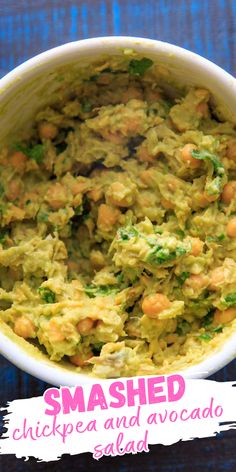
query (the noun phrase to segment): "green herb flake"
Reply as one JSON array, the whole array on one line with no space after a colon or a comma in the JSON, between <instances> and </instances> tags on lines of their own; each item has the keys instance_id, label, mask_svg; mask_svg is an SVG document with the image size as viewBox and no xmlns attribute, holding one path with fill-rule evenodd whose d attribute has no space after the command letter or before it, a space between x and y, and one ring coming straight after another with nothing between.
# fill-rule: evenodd
<instances>
[{"instance_id":1,"label":"green herb flake","mask_svg":"<svg viewBox=\"0 0 236 472\"><path fill-rule=\"evenodd\" d=\"M38 290L38 291L40 295L41 299L47 303L55 303L56 301L56 296L54 292L49 289L45 287L40 287Z\"/></svg>"},{"instance_id":2,"label":"green herb flake","mask_svg":"<svg viewBox=\"0 0 236 472\"><path fill-rule=\"evenodd\" d=\"M153 65L153 61L150 59L145 57L139 60L133 59L129 62L128 70L130 74L138 76L143 76L148 69Z\"/></svg>"},{"instance_id":3,"label":"green herb flake","mask_svg":"<svg viewBox=\"0 0 236 472\"><path fill-rule=\"evenodd\" d=\"M106 285L102 286L98 286L91 284L84 287L85 294L86 293L90 298L94 298L97 296L107 296L118 292L118 288L115 286L110 286Z\"/></svg>"},{"instance_id":4,"label":"green herb flake","mask_svg":"<svg viewBox=\"0 0 236 472\"><path fill-rule=\"evenodd\" d=\"M233 293L228 295L226 295L223 300L224 301L222 301L225 306L228 307L235 305L236 305L236 292Z\"/></svg>"},{"instance_id":5,"label":"green herb flake","mask_svg":"<svg viewBox=\"0 0 236 472\"><path fill-rule=\"evenodd\" d=\"M74 209L74 211L75 215L80 216L78 215L82 215L83 211L83 206L82 204L78 206Z\"/></svg>"},{"instance_id":6,"label":"green herb flake","mask_svg":"<svg viewBox=\"0 0 236 472\"><path fill-rule=\"evenodd\" d=\"M188 278L189 278L190 274L189 272L183 272L178 276L176 276L176 278L180 286L181 284L181 287Z\"/></svg>"},{"instance_id":7,"label":"green herb flake","mask_svg":"<svg viewBox=\"0 0 236 472\"><path fill-rule=\"evenodd\" d=\"M40 222L47 222L48 220L48 213L44 212L41 212L37 214L37 220Z\"/></svg>"},{"instance_id":8,"label":"green herb flake","mask_svg":"<svg viewBox=\"0 0 236 472\"><path fill-rule=\"evenodd\" d=\"M226 235L222 233L223 234L221 234L217 236L207 236L206 240L209 242L220 242L226 239Z\"/></svg>"},{"instance_id":9,"label":"green herb flake","mask_svg":"<svg viewBox=\"0 0 236 472\"><path fill-rule=\"evenodd\" d=\"M183 230L179 229L178 229L174 232L182 239L186 238L185 237L185 234Z\"/></svg>"},{"instance_id":10,"label":"green herb flake","mask_svg":"<svg viewBox=\"0 0 236 472\"><path fill-rule=\"evenodd\" d=\"M201 324L202 327L206 328L210 326L212 324L213 320L213 314L211 310L207 315L203 317Z\"/></svg>"},{"instance_id":11,"label":"green herb flake","mask_svg":"<svg viewBox=\"0 0 236 472\"><path fill-rule=\"evenodd\" d=\"M91 111L93 107L89 100L85 99L83 99L81 103L81 108L83 113L87 113L91 112Z\"/></svg>"},{"instance_id":12,"label":"green herb flake","mask_svg":"<svg viewBox=\"0 0 236 472\"><path fill-rule=\"evenodd\" d=\"M187 253L186 249L180 247L176 247L176 249L172 251L168 248L166 248L162 246L156 246L150 252L146 260L148 262L151 264L157 265L174 260L183 255Z\"/></svg>"},{"instance_id":13,"label":"green herb flake","mask_svg":"<svg viewBox=\"0 0 236 472\"><path fill-rule=\"evenodd\" d=\"M204 150L197 150L195 149L191 151L192 157L199 160L206 160L210 162L213 166L215 173L218 176L223 176L225 173L225 169L223 164L222 163L215 154L208 152L210 151Z\"/></svg>"},{"instance_id":14,"label":"green herb flake","mask_svg":"<svg viewBox=\"0 0 236 472\"><path fill-rule=\"evenodd\" d=\"M37 144L31 147L25 147L24 145L20 144L15 144L14 148L19 151L23 152L27 157L33 160L38 164L42 163L44 156L44 145L42 144Z\"/></svg>"},{"instance_id":15,"label":"green herb flake","mask_svg":"<svg viewBox=\"0 0 236 472\"><path fill-rule=\"evenodd\" d=\"M126 227L120 228L118 231L118 239L120 239L124 241L127 241L133 238L138 236L139 234L138 230L134 227L132 226L128 226Z\"/></svg>"},{"instance_id":16,"label":"green herb flake","mask_svg":"<svg viewBox=\"0 0 236 472\"><path fill-rule=\"evenodd\" d=\"M200 335L197 337L201 340L206 341L204 342L208 342L212 339L212 335L209 333L205 333Z\"/></svg>"},{"instance_id":17,"label":"green herb flake","mask_svg":"<svg viewBox=\"0 0 236 472\"><path fill-rule=\"evenodd\" d=\"M211 330L215 333L221 333L223 330L223 325L221 324L216 327L212 329L214 330Z\"/></svg>"},{"instance_id":18,"label":"green herb flake","mask_svg":"<svg viewBox=\"0 0 236 472\"><path fill-rule=\"evenodd\" d=\"M117 281L120 285L121 284L124 282L124 276L123 272L121 272L116 275Z\"/></svg>"}]
</instances>

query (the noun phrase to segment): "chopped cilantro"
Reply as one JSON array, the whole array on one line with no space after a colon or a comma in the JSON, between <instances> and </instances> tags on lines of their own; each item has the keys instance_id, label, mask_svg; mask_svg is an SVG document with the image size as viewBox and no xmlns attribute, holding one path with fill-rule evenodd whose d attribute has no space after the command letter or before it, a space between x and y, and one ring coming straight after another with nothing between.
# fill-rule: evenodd
<instances>
[{"instance_id":1,"label":"chopped cilantro","mask_svg":"<svg viewBox=\"0 0 236 472\"><path fill-rule=\"evenodd\" d=\"M141 59L140 60L132 59L129 64L128 69L129 73L133 75L139 76L143 76L146 71L153 65L153 61L150 59L145 57Z\"/></svg>"},{"instance_id":2,"label":"chopped cilantro","mask_svg":"<svg viewBox=\"0 0 236 472\"><path fill-rule=\"evenodd\" d=\"M87 295L91 298L95 298L97 296L107 296L112 294L118 292L118 288L115 286L103 285L105 286L98 286L91 284L86 286L85 286L84 290Z\"/></svg>"},{"instance_id":3,"label":"chopped cilantro","mask_svg":"<svg viewBox=\"0 0 236 472\"><path fill-rule=\"evenodd\" d=\"M207 315L203 317L201 325L205 328L209 327L212 323L213 319L213 313L211 310Z\"/></svg>"},{"instance_id":4,"label":"chopped cilantro","mask_svg":"<svg viewBox=\"0 0 236 472\"><path fill-rule=\"evenodd\" d=\"M223 325L221 324L216 327L212 329L214 330L211 331L218 333L216 332L222 332L223 328Z\"/></svg>"},{"instance_id":5,"label":"chopped cilantro","mask_svg":"<svg viewBox=\"0 0 236 472\"><path fill-rule=\"evenodd\" d=\"M16 150L23 152L27 157L33 160L38 164L42 163L44 156L44 145L42 144L37 144L31 147L27 147L21 144L17 144L14 146Z\"/></svg>"},{"instance_id":6,"label":"chopped cilantro","mask_svg":"<svg viewBox=\"0 0 236 472\"><path fill-rule=\"evenodd\" d=\"M215 178L211 181L207 183L206 188L208 195L218 195L221 191L225 182L225 170L224 166L221 161L220 161L216 155L206 150L193 150L191 153L193 158L201 160L206 160L212 164L215 176Z\"/></svg>"},{"instance_id":7,"label":"chopped cilantro","mask_svg":"<svg viewBox=\"0 0 236 472\"><path fill-rule=\"evenodd\" d=\"M198 336L199 338L200 339L204 341L208 342L212 339L212 335L209 333L204 333Z\"/></svg>"},{"instance_id":8,"label":"chopped cilantro","mask_svg":"<svg viewBox=\"0 0 236 472\"><path fill-rule=\"evenodd\" d=\"M193 158L200 160L208 160L213 166L215 173L217 176L221 176L225 174L225 171L224 166L217 156L210 152L206 150L198 150L194 149L191 153Z\"/></svg>"},{"instance_id":9,"label":"chopped cilantro","mask_svg":"<svg viewBox=\"0 0 236 472\"><path fill-rule=\"evenodd\" d=\"M225 296L223 300L223 304L227 307L229 307L233 305L236 305L236 292L233 293Z\"/></svg>"},{"instance_id":10,"label":"chopped cilantro","mask_svg":"<svg viewBox=\"0 0 236 472\"><path fill-rule=\"evenodd\" d=\"M176 276L177 282L178 280L179 285L183 285L185 281L189 278L190 274L189 272L183 272L178 276Z\"/></svg>"},{"instance_id":11,"label":"chopped cilantro","mask_svg":"<svg viewBox=\"0 0 236 472\"><path fill-rule=\"evenodd\" d=\"M186 254L186 249L180 247L176 247L176 249L171 251L169 248L160 246L155 246L150 252L146 260L148 262L151 264L158 265L166 262L171 261L182 255Z\"/></svg>"},{"instance_id":12,"label":"chopped cilantro","mask_svg":"<svg viewBox=\"0 0 236 472\"><path fill-rule=\"evenodd\" d=\"M178 228L175 232L182 240L185 236L185 234L183 230L179 229Z\"/></svg>"},{"instance_id":13,"label":"chopped cilantro","mask_svg":"<svg viewBox=\"0 0 236 472\"><path fill-rule=\"evenodd\" d=\"M209 242L220 242L224 240L225 238L226 240L226 235L222 233L223 234L221 234L217 236L207 236L206 240Z\"/></svg>"},{"instance_id":14,"label":"chopped cilantro","mask_svg":"<svg viewBox=\"0 0 236 472\"><path fill-rule=\"evenodd\" d=\"M127 241L139 235L138 231L135 227L131 226L127 226L127 227L120 228L118 231L118 238L124 240L122 241Z\"/></svg>"},{"instance_id":15,"label":"chopped cilantro","mask_svg":"<svg viewBox=\"0 0 236 472\"><path fill-rule=\"evenodd\" d=\"M41 299L47 303L55 303L56 299L56 296L54 292L49 289L45 287L39 287L38 291L41 297Z\"/></svg>"},{"instance_id":16,"label":"chopped cilantro","mask_svg":"<svg viewBox=\"0 0 236 472\"><path fill-rule=\"evenodd\" d=\"M43 212L39 212L37 215L37 220L40 222L47 222L48 220L48 213Z\"/></svg>"},{"instance_id":17,"label":"chopped cilantro","mask_svg":"<svg viewBox=\"0 0 236 472\"><path fill-rule=\"evenodd\" d=\"M124 274L121 272L116 275L117 281L120 285L121 284L124 282Z\"/></svg>"},{"instance_id":18,"label":"chopped cilantro","mask_svg":"<svg viewBox=\"0 0 236 472\"><path fill-rule=\"evenodd\" d=\"M83 206L82 204L78 206L74 209L74 211L75 215L82 215L83 211Z\"/></svg>"}]
</instances>

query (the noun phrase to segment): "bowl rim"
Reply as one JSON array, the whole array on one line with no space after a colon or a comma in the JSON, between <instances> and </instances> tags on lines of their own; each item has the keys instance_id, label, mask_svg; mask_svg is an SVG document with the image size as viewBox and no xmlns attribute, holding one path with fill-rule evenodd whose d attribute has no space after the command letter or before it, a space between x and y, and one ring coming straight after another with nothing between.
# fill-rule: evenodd
<instances>
[{"instance_id":1,"label":"bowl rim","mask_svg":"<svg viewBox=\"0 0 236 472\"><path fill-rule=\"evenodd\" d=\"M193 52L176 45L166 42L153 39L131 36L102 36L70 42L47 50L27 60L15 68L0 79L0 103L6 94L11 93L11 88L17 78L18 85L26 78L30 76L37 66L36 74L46 65L60 65L64 56L74 57L75 53L93 51L95 55L104 52L104 48L133 49L140 53L152 54L159 53L169 56L174 56L188 63L195 63L207 75L208 73L215 78L216 82L223 83L231 86L231 93L234 93L236 98L236 79L226 71L211 61ZM26 350L17 344L6 335L0 331L0 353L16 366L26 372L40 379L57 386L63 385L74 386L79 384L92 383L95 381L105 381L102 379L71 371L58 366L51 365L46 361L38 359L28 355ZM178 373L187 378L204 378L209 376L228 364L236 355L236 333L232 333L224 343L221 350L215 352L204 360Z\"/></svg>"}]
</instances>

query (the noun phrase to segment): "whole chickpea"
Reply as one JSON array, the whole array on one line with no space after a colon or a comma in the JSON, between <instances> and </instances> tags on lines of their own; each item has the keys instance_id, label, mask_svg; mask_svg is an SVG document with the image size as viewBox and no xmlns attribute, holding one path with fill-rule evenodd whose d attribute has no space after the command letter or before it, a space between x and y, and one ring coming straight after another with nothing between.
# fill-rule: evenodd
<instances>
[{"instance_id":1,"label":"whole chickpea","mask_svg":"<svg viewBox=\"0 0 236 472\"><path fill-rule=\"evenodd\" d=\"M234 218L233 218L229 221L227 225L226 230L227 235L231 238L235 238L236 236L236 217Z\"/></svg>"},{"instance_id":2,"label":"whole chickpea","mask_svg":"<svg viewBox=\"0 0 236 472\"><path fill-rule=\"evenodd\" d=\"M88 317L86 317L78 322L77 327L77 331L82 335L86 335L90 332L94 325L94 320Z\"/></svg>"},{"instance_id":3,"label":"whole chickpea","mask_svg":"<svg viewBox=\"0 0 236 472\"><path fill-rule=\"evenodd\" d=\"M191 152L196 149L197 149L197 147L196 145L191 143L188 143L184 145L184 146L181 150L181 156L184 162L190 167L194 169L199 168L201 165L201 161L197 159L193 158Z\"/></svg>"},{"instance_id":4,"label":"whole chickpea","mask_svg":"<svg viewBox=\"0 0 236 472\"><path fill-rule=\"evenodd\" d=\"M52 123L47 122L43 122L39 124L38 129L39 135L42 140L45 139L54 140L58 133L58 129L57 126Z\"/></svg>"},{"instance_id":5,"label":"whole chickpea","mask_svg":"<svg viewBox=\"0 0 236 472\"><path fill-rule=\"evenodd\" d=\"M236 195L236 181L229 181L224 187L221 195L221 199L224 203L229 204Z\"/></svg>"},{"instance_id":6,"label":"whole chickpea","mask_svg":"<svg viewBox=\"0 0 236 472\"><path fill-rule=\"evenodd\" d=\"M159 313L164 310L170 307L171 303L167 296L161 293L155 293L157 294L150 295L144 298L143 302L142 303L142 309L144 314L151 318L157 318Z\"/></svg>"}]
</instances>

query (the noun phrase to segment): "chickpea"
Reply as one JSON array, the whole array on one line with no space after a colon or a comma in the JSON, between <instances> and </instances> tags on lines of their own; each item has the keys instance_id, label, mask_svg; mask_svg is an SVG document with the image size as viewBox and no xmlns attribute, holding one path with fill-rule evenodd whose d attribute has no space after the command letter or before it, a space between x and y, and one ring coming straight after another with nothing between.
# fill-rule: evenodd
<instances>
[{"instance_id":1,"label":"chickpea","mask_svg":"<svg viewBox=\"0 0 236 472\"><path fill-rule=\"evenodd\" d=\"M209 280L207 276L203 274L193 274L185 281L185 285L190 287L191 288L195 291L198 291L202 289L207 287L209 283Z\"/></svg>"},{"instance_id":2,"label":"chickpea","mask_svg":"<svg viewBox=\"0 0 236 472\"><path fill-rule=\"evenodd\" d=\"M130 100L133 99L143 100L143 96L142 91L137 88L132 87L128 87L126 91L122 94L122 99L120 100L124 103L126 103Z\"/></svg>"},{"instance_id":3,"label":"chickpea","mask_svg":"<svg viewBox=\"0 0 236 472\"><path fill-rule=\"evenodd\" d=\"M224 187L221 195L221 199L224 203L229 204L236 195L236 181L229 181Z\"/></svg>"},{"instance_id":4,"label":"chickpea","mask_svg":"<svg viewBox=\"0 0 236 472\"><path fill-rule=\"evenodd\" d=\"M38 129L39 135L42 140L45 139L54 140L58 133L58 129L57 126L52 123L44 122L43 122L39 124Z\"/></svg>"},{"instance_id":5,"label":"chickpea","mask_svg":"<svg viewBox=\"0 0 236 472\"><path fill-rule=\"evenodd\" d=\"M61 342L65 340L65 336L61 330L62 328L55 319L52 318L49 322L48 325L47 329L49 338L51 342Z\"/></svg>"},{"instance_id":6,"label":"chickpea","mask_svg":"<svg viewBox=\"0 0 236 472\"><path fill-rule=\"evenodd\" d=\"M202 102L197 105L196 110L201 116L202 114L202 117L206 118L208 117L209 109L208 104L206 102Z\"/></svg>"},{"instance_id":7,"label":"chickpea","mask_svg":"<svg viewBox=\"0 0 236 472\"><path fill-rule=\"evenodd\" d=\"M107 200L108 200L111 205L117 206L123 208L125 208L131 206L134 202L135 195L134 194L133 189L126 186L122 183L118 181L112 183L106 193Z\"/></svg>"},{"instance_id":8,"label":"chickpea","mask_svg":"<svg viewBox=\"0 0 236 472\"><path fill-rule=\"evenodd\" d=\"M198 204L201 208L205 208L208 205L218 199L218 195L208 195L205 191L200 197L198 200Z\"/></svg>"},{"instance_id":9,"label":"chickpea","mask_svg":"<svg viewBox=\"0 0 236 472\"><path fill-rule=\"evenodd\" d=\"M69 270L75 272L79 272L79 264L76 262L72 260L68 260L67 267L68 265Z\"/></svg>"},{"instance_id":10,"label":"chickpea","mask_svg":"<svg viewBox=\"0 0 236 472\"><path fill-rule=\"evenodd\" d=\"M92 356L93 358L93 354L92 351L90 351L86 353L77 354L69 358L70 362L76 366L81 367L87 366L86 365L87 363Z\"/></svg>"},{"instance_id":11,"label":"chickpea","mask_svg":"<svg viewBox=\"0 0 236 472\"><path fill-rule=\"evenodd\" d=\"M72 185L71 190L72 194L75 195L79 194L80 193L85 193L88 189L88 182L86 181L82 181L80 182L76 182Z\"/></svg>"},{"instance_id":12,"label":"chickpea","mask_svg":"<svg viewBox=\"0 0 236 472\"><path fill-rule=\"evenodd\" d=\"M34 337L35 335L35 328L33 322L24 316L20 316L22 317L17 318L14 324L14 332L19 336L25 338L25 339Z\"/></svg>"},{"instance_id":13,"label":"chickpea","mask_svg":"<svg viewBox=\"0 0 236 472\"><path fill-rule=\"evenodd\" d=\"M199 168L201 165L201 161L192 157L191 152L196 149L197 149L197 146L195 144L189 143L187 144L185 144L183 148L181 150L181 156L184 162L190 167L194 169Z\"/></svg>"},{"instance_id":14,"label":"chickpea","mask_svg":"<svg viewBox=\"0 0 236 472\"><path fill-rule=\"evenodd\" d=\"M228 146L226 153L227 158L231 160L235 160L236 158L236 141L231 141Z\"/></svg>"},{"instance_id":15,"label":"chickpea","mask_svg":"<svg viewBox=\"0 0 236 472\"><path fill-rule=\"evenodd\" d=\"M196 257L197 256L198 256L202 253L204 242L202 241L198 238L191 238L191 242L192 248L190 254Z\"/></svg>"},{"instance_id":16,"label":"chickpea","mask_svg":"<svg viewBox=\"0 0 236 472\"><path fill-rule=\"evenodd\" d=\"M236 316L236 307L231 307L223 311L221 311L218 309L215 311L213 320L213 324L217 326L217 325L222 324L228 323L232 321L233 321Z\"/></svg>"},{"instance_id":17,"label":"chickpea","mask_svg":"<svg viewBox=\"0 0 236 472\"><path fill-rule=\"evenodd\" d=\"M77 331L82 335L86 335L90 332L94 325L94 320L88 317L85 318L79 321L79 323L77 325Z\"/></svg>"},{"instance_id":18,"label":"chickpea","mask_svg":"<svg viewBox=\"0 0 236 472\"><path fill-rule=\"evenodd\" d=\"M105 258L101 251L97 250L92 250L90 254L90 261L92 266L95 270L99 270L105 266L106 264Z\"/></svg>"},{"instance_id":19,"label":"chickpea","mask_svg":"<svg viewBox=\"0 0 236 472\"><path fill-rule=\"evenodd\" d=\"M148 150L147 146L143 145L138 148L136 153L139 161L152 163L154 160L155 159L154 156L149 153Z\"/></svg>"},{"instance_id":20,"label":"chickpea","mask_svg":"<svg viewBox=\"0 0 236 472\"><path fill-rule=\"evenodd\" d=\"M160 92L159 91L154 89L148 88L145 92L145 98L147 102L155 102L159 101L162 97Z\"/></svg>"},{"instance_id":21,"label":"chickpea","mask_svg":"<svg viewBox=\"0 0 236 472\"><path fill-rule=\"evenodd\" d=\"M139 175L141 180L144 184L149 185L152 181L152 176L153 168L149 169L141 171Z\"/></svg>"},{"instance_id":22,"label":"chickpea","mask_svg":"<svg viewBox=\"0 0 236 472\"><path fill-rule=\"evenodd\" d=\"M235 238L236 236L236 217L234 218L233 218L229 221L227 225L226 230L227 235L231 238Z\"/></svg>"},{"instance_id":23,"label":"chickpea","mask_svg":"<svg viewBox=\"0 0 236 472\"><path fill-rule=\"evenodd\" d=\"M103 194L103 190L101 188L97 187L97 189L95 186L95 188L91 190L88 194L89 198L96 203L96 202L102 198Z\"/></svg>"},{"instance_id":24,"label":"chickpea","mask_svg":"<svg viewBox=\"0 0 236 472\"><path fill-rule=\"evenodd\" d=\"M100 133L105 140L109 141L114 144L123 144L125 140L124 136L122 136L119 132L113 133L107 130L102 130Z\"/></svg>"},{"instance_id":25,"label":"chickpea","mask_svg":"<svg viewBox=\"0 0 236 472\"><path fill-rule=\"evenodd\" d=\"M165 209L169 210L173 210L174 208L174 204L170 201L164 198L161 199L161 204Z\"/></svg>"},{"instance_id":26,"label":"chickpea","mask_svg":"<svg viewBox=\"0 0 236 472\"><path fill-rule=\"evenodd\" d=\"M23 220L25 216L25 211L22 209L14 205L12 205L11 208L11 216L8 222L6 218L6 223L7 225L10 221L19 220Z\"/></svg>"},{"instance_id":27,"label":"chickpea","mask_svg":"<svg viewBox=\"0 0 236 472\"><path fill-rule=\"evenodd\" d=\"M22 186L20 181L18 180L12 180L8 185L6 193L8 200L12 201L17 199L20 195Z\"/></svg>"},{"instance_id":28,"label":"chickpea","mask_svg":"<svg viewBox=\"0 0 236 472\"><path fill-rule=\"evenodd\" d=\"M118 219L120 214L119 210L117 210L106 204L101 204L99 207L98 212L97 227L101 229L107 231L109 231L116 223Z\"/></svg>"},{"instance_id":29,"label":"chickpea","mask_svg":"<svg viewBox=\"0 0 236 472\"><path fill-rule=\"evenodd\" d=\"M49 204L52 209L57 210L61 208L64 208L68 200L67 189L60 183L58 182L52 185L51 185L46 194L45 198Z\"/></svg>"},{"instance_id":30,"label":"chickpea","mask_svg":"<svg viewBox=\"0 0 236 472\"><path fill-rule=\"evenodd\" d=\"M224 273L222 267L218 267L214 269L213 269L210 275L210 283L209 288L212 290L216 291L220 289L220 285L224 283Z\"/></svg>"},{"instance_id":31,"label":"chickpea","mask_svg":"<svg viewBox=\"0 0 236 472\"><path fill-rule=\"evenodd\" d=\"M199 99L203 100L208 99L209 95L209 93L206 89L202 89L200 88L195 90L195 94Z\"/></svg>"},{"instance_id":32,"label":"chickpea","mask_svg":"<svg viewBox=\"0 0 236 472\"><path fill-rule=\"evenodd\" d=\"M165 294L157 293L152 295L145 297L142 303L142 309L145 315L146 315L151 318L157 318L158 314L162 311L170 307L171 303Z\"/></svg>"},{"instance_id":33,"label":"chickpea","mask_svg":"<svg viewBox=\"0 0 236 472\"><path fill-rule=\"evenodd\" d=\"M22 172L25 170L26 165L27 161L27 157L24 153L20 151L15 151L10 157L9 161L11 166L15 168L17 171Z\"/></svg>"},{"instance_id":34,"label":"chickpea","mask_svg":"<svg viewBox=\"0 0 236 472\"><path fill-rule=\"evenodd\" d=\"M172 344L178 341L178 335L176 334L171 334L173 333L169 334L168 334L165 339L167 343L168 344Z\"/></svg>"}]
</instances>

